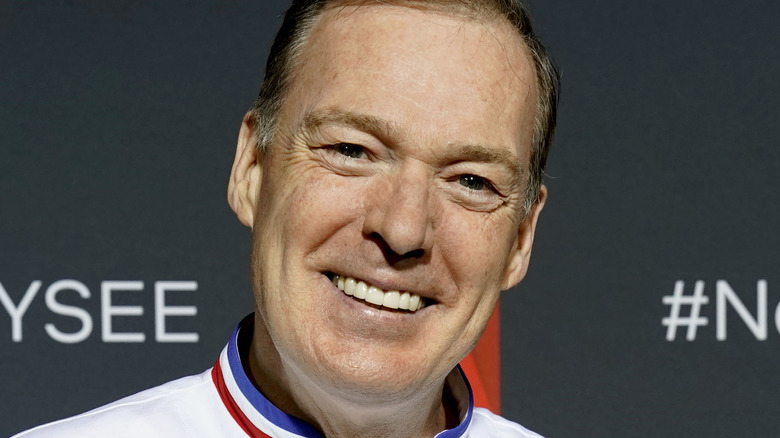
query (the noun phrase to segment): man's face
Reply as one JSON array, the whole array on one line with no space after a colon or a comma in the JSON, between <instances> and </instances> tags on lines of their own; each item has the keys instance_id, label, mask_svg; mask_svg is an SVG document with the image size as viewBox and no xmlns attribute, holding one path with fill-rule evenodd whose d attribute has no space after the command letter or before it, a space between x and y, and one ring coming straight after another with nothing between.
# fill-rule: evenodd
<instances>
[{"instance_id":1,"label":"man's face","mask_svg":"<svg viewBox=\"0 0 780 438\"><path fill-rule=\"evenodd\" d=\"M529 55L507 23L474 22L457 17L394 6L329 9L321 18L303 52L297 74L280 113L280 130L271 148L259 156L251 177L256 185L252 271L261 331L267 330L285 365L335 393L410 396L421 389L432 389L475 344L493 310L500 291L517 283L525 273L539 202L528 217L522 211L536 98L534 75ZM370 300L385 299L384 292L398 291L399 302L406 291L412 303L419 297L425 305L417 311L395 310L346 295L332 280L336 276L365 283Z\"/></svg>"}]
</instances>

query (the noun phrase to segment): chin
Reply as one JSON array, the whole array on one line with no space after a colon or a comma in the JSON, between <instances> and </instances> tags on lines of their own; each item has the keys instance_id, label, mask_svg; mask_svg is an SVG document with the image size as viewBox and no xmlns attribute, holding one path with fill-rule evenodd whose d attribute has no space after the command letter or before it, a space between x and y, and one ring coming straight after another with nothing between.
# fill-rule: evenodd
<instances>
[{"instance_id":1,"label":"chin","mask_svg":"<svg viewBox=\"0 0 780 438\"><path fill-rule=\"evenodd\" d=\"M372 405L418 397L427 388L431 389L441 383L455 364L445 364L438 360L432 361L422 357L416 357L408 353L390 354L380 346L373 348L365 348L357 350L346 349L336 353L319 351L315 354L313 362L309 362L312 366L307 370L301 370L311 377L315 384L327 392L357 403L371 402Z\"/></svg>"}]
</instances>

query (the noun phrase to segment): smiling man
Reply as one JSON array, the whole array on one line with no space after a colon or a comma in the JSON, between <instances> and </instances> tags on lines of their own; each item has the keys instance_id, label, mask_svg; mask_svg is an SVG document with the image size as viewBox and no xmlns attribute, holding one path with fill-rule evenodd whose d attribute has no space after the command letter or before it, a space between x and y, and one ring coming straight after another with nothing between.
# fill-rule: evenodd
<instances>
[{"instance_id":1,"label":"smiling man","mask_svg":"<svg viewBox=\"0 0 780 438\"><path fill-rule=\"evenodd\" d=\"M334 437L538 437L533 432L472 405L470 390L457 364L474 347L494 309L500 292L516 285L526 274L536 223L547 194L540 180L555 120L557 76L546 53L532 33L524 7L511 0L411 1L301 1L294 1L271 51L264 86L256 103L243 120L228 191L229 202L241 222L252 228L251 274L256 304L254 314L242 322L213 370L152 389L91 412L38 429L26 436L215 436Z\"/></svg>"}]
</instances>

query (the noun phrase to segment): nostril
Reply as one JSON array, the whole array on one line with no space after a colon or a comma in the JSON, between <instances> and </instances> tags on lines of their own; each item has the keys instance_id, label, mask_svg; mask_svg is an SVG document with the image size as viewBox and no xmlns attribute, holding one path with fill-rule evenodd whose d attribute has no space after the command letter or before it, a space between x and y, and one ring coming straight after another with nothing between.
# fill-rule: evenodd
<instances>
[{"instance_id":1,"label":"nostril","mask_svg":"<svg viewBox=\"0 0 780 438\"><path fill-rule=\"evenodd\" d=\"M403 258L420 258L424 255L425 251L422 248L411 251L407 252L407 253L402 255Z\"/></svg>"},{"instance_id":2,"label":"nostril","mask_svg":"<svg viewBox=\"0 0 780 438\"><path fill-rule=\"evenodd\" d=\"M403 254L400 254L393 250L383 237L378 232L374 232L367 236L368 240L375 242L380 249L387 263L392 266L404 260L415 259L421 259L425 254L425 250L421 248L416 249Z\"/></svg>"}]
</instances>

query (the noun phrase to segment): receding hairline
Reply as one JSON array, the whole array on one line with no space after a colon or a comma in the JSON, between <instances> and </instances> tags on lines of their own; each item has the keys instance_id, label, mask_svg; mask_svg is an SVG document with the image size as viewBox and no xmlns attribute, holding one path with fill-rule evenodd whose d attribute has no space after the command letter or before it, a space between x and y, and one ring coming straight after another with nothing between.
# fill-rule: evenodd
<instances>
[{"instance_id":1,"label":"receding hairline","mask_svg":"<svg viewBox=\"0 0 780 438\"><path fill-rule=\"evenodd\" d=\"M311 21L301 27L299 37L294 42L296 47L290 50L289 64L283 68L287 76L281 88L281 94L277 96L282 103L276 111L280 110L290 91L290 85L296 82L307 50L311 45L311 39L314 34L322 31L323 20L332 9L356 8L346 14L354 13L358 8L383 6L405 8L444 15L483 24L490 34L507 52L503 42L489 29L488 24L505 26L529 62L533 72L531 86L537 105L534 115L535 125L543 112L539 106L543 98L539 77L540 69L533 49L511 15L512 11L503 11L497 2L486 0L477 1L471 0L330 0L323 3L323 7L310 17ZM270 143L262 141L260 133L256 131L258 148ZM519 80L520 76L515 71L515 66L509 61L510 67ZM277 111L273 118L280 116ZM535 148L536 138L531 148ZM256 111L256 105L251 110ZM266 136L267 141L272 139ZM269 126L273 132L274 127Z\"/></svg>"},{"instance_id":2,"label":"receding hairline","mask_svg":"<svg viewBox=\"0 0 780 438\"><path fill-rule=\"evenodd\" d=\"M485 25L489 24L506 26L512 36L517 38L517 42L522 49L527 52L530 48L509 18L505 15L491 2L479 2L460 0L334 0L325 4L321 12L317 15L315 23L304 37L304 46L327 12L336 9L340 9L339 13L344 12L347 16L361 8L370 7L393 7L410 9L430 13L443 15L479 23ZM353 10L347 11L352 6ZM532 66L536 67L532 60ZM335 18L339 17L338 13Z\"/></svg>"},{"instance_id":3,"label":"receding hairline","mask_svg":"<svg viewBox=\"0 0 780 438\"><path fill-rule=\"evenodd\" d=\"M442 13L480 21L489 21L494 20L509 21L494 5L489 2L459 1L457 0L333 0L324 6L323 11L335 8L342 8L352 6L360 7L367 6L390 6L403 7L425 11Z\"/></svg>"},{"instance_id":4,"label":"receding hairline","mask_svg":"<svg viewBox=\"0 0 780 438\"><path fill-rule=\"evenodd\" d=\"M491 15L480 12L480 17L464 13L469 10L466 2L439 0L429 0L425 2L418 0L333 0L320 12L302 40L301 50L291 66L288 84L294 84L302 70L303 65L311 54L306 54L316 45L315 41L337 20L348 17L362 7L393 7L428 12L481 26L488 36L495 40L504 54L504 59L511 73L528 91L527 99L537 104L541 96L537 76L537 67L529 46L507 18L494 9L489 9ZM514 53L520 57L512 60L507 46L513 46L519 51ZM533 124L538 117L538 109L536 104L531 107ZM318 114L307 122L314 122L323 113ZM305 120L299 128L305 128L307 124ZM528 72L519 72L519 68L525 71L527 67ZM354 10L344 10L354 6ZM533 149L533 139L529 148ZM483 6L486 12L489 8ZM286 93L292 91L287 88ZM517 63L526 64L521 66Z\"/></svg>"},{"instance_id":5,"label":"receding hairline","mask_svg":"<svg viewBox=\"0 0 780 438\"><path fill-rule=\"evenodd\" d=\"M520 0L293 0L293 4L285 14L284 21L273 43L266 67L266 73L260 92L251 109L253 128L259 150L269 146L276 136L282 103L288 98L291 83L296 81L302 60L302 52L310 43L314 28L318 26L325 12L335 8L379 6L392 6L434 12L482 24L488 31L509 25L516 40L517 47L530 55L534 72L534 87L536 99L530 169L526 190L525 211L529 211L538 198L545 166L555 130L560 84L560 77L554 62L534 31L531 17L527 8Z\"/></svg>"}]
</instances>

